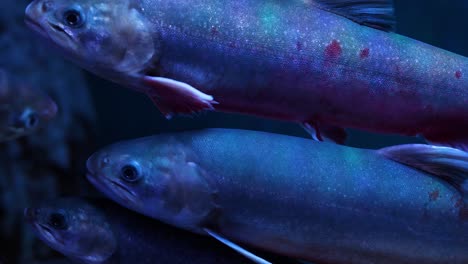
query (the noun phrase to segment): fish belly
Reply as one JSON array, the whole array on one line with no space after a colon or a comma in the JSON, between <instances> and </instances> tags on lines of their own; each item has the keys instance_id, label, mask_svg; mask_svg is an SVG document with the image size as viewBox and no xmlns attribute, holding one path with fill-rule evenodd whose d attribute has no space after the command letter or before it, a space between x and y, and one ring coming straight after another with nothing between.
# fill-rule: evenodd
<instances>
[{"instance_id":1,"label":"fish belly","mask_svg":"<svg viewBox=\"0 0 468 264\"><path fill-rule=\"evenodd\" d=\"M250 134L246 135L238 134L213 134L213 139L193 140L191 144L195 148L200 165L207 171L217 187L217 200L220 210L215 225L219 228L218 232L232 240L277 253L313 262L336 263L465 263L468 259L467 246L468 221L461 213L459 203L461 196L454 188L429 175L389 160L373 152L337 146L333 144L316 143L306 139Z\"/></svg>"}]
</instances>

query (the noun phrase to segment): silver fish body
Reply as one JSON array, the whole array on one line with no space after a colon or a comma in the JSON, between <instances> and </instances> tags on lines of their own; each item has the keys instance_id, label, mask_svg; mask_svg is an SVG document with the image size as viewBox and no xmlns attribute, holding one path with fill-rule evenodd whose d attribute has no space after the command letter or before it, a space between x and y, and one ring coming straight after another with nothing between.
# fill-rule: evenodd
<instances>
[{"instance_id":1,"label":"silver fish body","mask_svg":"<svg viewBox=\"0 0 468 264\"><path fill-rule=\"evenodd\" d=\"M188 113L209 109L244 113L297 122L340 127L351 127L380 132L410 135L422 134L431 141L462 146L468 130L468 61L466 57L454 54L403 36L360 25L349 19L322 8L318 3L328 1L268 1L246 0L235 1L205 0L121 0L117 1L99 0L76 1L68 0L54 0L52 10L60 13L58 18L41 8L45 0L35 0L28 9L26 21L66 52L67 56L89 70L106 78L148 94L164 114ZM73 7L83 13L83 26L76 28L68 26L62 17L63 11ZM391 10L390 1L376 1ZM49 24L55 25L59 30L52 28Z\"/></svg>"},{"instance_id":2,"label":"silver fish body","mask_svg":"<svg viewBox=\"0 0 468 264\"><path fill-rule=\"evenodd\" d=\"M375 151L356 149L291 137L257 132L217 129L155 136L115 144L96 153L88 161L89 178L94 185L116 201L129 208L179 227L201 233L208 227L230 240L300 259L321 263L466 263L468 259L468 212L462 194L445 180L394 161ZM129 166L135 169L131 180L122 169Z\"/></svg>"}]
</instances>

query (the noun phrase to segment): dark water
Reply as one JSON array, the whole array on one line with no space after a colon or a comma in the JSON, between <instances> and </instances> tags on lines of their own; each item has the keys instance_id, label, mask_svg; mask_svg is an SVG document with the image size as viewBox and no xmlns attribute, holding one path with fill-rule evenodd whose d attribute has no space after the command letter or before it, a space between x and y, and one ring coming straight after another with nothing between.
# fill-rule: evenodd
<instances>
[{"instance_id":1,"label":"dark water","mask_svg":"<svg viewBox=\"0 0 468 264\"><path fill-rule=\"evenodd\" d=\"M21 212L23 207L36 201L65 194L76 194L90 191L89 187L84 181L84 160L96 149L119 140L145 136L161 132L178 131L198 128L219 127L261 130L304 137L309 136L299 125L233 114L213 113L205 113L193 118L179 117L169 121L164 118L145 95L134 92L86 73L82 74L77 69L37 42L31 42L35 37L23 24L20 14L29 1L2 0L0 4L0 67L9 68L16 74L34 82L38 80L58 103L62 112L57 122L36 135L6 144L0 148L3 153L2 168L14 173L4 173L0 177L5 177L0 183L0 215L1 219L0 240L0 260L9 263L31 263L32 259L44 259L51 255L50 251L32 236L21 220ZM436 0L396 0L397 32L401 34L468 57L468 0L454 0L450 1ZM375 148L409 142L421 142L416 138L387 135L378 135L349 130L349 145L358 147ZM50 151L58 154L47 158L47 165L41 165L32 161L39 156ZM58 166L56 160L67 154L67 161L62 166ZM14 170L19 166L29 168L26 172L19 174ZM19 163L9 153L17 153L20 148ZM27 54L37 54L33 57Z\"/></svg>"}]
</instances>

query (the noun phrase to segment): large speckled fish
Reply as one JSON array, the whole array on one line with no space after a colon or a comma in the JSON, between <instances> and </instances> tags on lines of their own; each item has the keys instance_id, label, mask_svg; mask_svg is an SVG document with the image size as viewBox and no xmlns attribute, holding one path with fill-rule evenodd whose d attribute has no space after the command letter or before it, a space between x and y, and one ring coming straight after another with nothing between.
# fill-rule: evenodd
<instances>
[{"instance_id":1,"label":"large speckled fish","mask_svg":"<svg viewBox=\"0 0 468 264\"><path fill-rule=\"evenodd\" d=\"M183 231L130 211L117 205L107 199L98 199L71 197L54 200L35 208L25 208L25 219L30 223L38 237L50 246L72 260L76 263L99 264L156 264L234 264L251 263L246 259L223 246L209 239ZM273 256L283 263L297 263L284 258Z\"/></svg>"},{"instance_id":2,"label":"large speckled fish","mask_svg":"<svg viewBox=\"0 0 468 264\"><path fill-rule=\"evenodd\" d=\"M393 6L391 0L312 0L308 1L242 0L232 1L212 0L36 0L26 9L26 20L29 26L56 45L69 58L88 70L108 79L147 94L167 117L177 113L190 113L205 109L243 113L303 123L317 140L327 137L341 143L345 138L344 126L372 131L410 135L421 134L431 141L463 148L468 138L468 58L389 32L393 25Z\"/></svg>"},{"instance_id":3,"label":"large speckled fish","mask_svg":"<svg viewBox=\"0 0 468 264\"><path fill-rule=\"evenodd\" d=\"M16 139L21 136L29 134L36 130L40 125L54 118L57 112L57 106L53 100L41 91L33 88L29 85L13 82L6 72L0 69L0 142Z\"/></svg>"},{"instance_id":4,"label":"large speckled fish","mask_svg":"<svg viewBox=\"0 0 468 264\"><path fill-rule=\"evenodd\" d=\"M123 142L107 147L90 157L87 164L88 178L95 186L117 202L129 208L173 225L202 234L209 234L237 249L234 243L242 243L314 263L357 264L377 263L382 264L457 264L468 263L468 209L467 205L468 179L468 153L452 148L424 145L405 145L383 149L378 151L357 149L281 135L249 131L215 129L162 135Z\"/></svg>"}]
</instances>

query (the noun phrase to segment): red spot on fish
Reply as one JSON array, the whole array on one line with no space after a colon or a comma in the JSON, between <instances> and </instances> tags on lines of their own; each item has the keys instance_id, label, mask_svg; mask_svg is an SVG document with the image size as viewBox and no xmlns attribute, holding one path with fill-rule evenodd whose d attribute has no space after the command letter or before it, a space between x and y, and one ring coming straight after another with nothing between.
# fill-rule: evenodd
<instances>
[{"instance_id":1,"label":"red spot on fish","mask_svg":"<svg viewBox=\"0 0 468 264\"><path fill-rule=\"evenodd\" d=\"M370 54L370 49L368 48L364 48L366 49L361 50L360 54L360 58L363 59L368 58Z\"/></svg>"},{"instance_id":2,"label":"red spot on fish","mask_svg":"<svg viewBox=\"0 0 468 264\"><path fill-rule=\"evenodd\" d=\"M218 35L219 33L218 28L216 26L212 26L210 31L212 35Z\"/></svg>"},{"instance_id":3,"label":"red spot on fish","mask_svg":"<svg viewBox=\"0 0 468 264\"><path fill-rule=\"evenodd\" d=\"M337 40L333 40L332 43L327 46L325 50L325 53L327 57L332 59L336 59L341 55L342 51L341 45L340 44Z\"/></svg>"},{"instance_id":4,"label":"red spot on fish","mask_svg":"<svg viewBox=\"0 0 468 264\"><path fill-rule=\"evenodd\" d=\"M440 191L438 190L436 190L434 191L430 193L429 192L429 197L430 201L435 201L439 198L440 194Z\"/></svg>"},{"instance_id":5,"label":"red spot on fish","mask_svg":"<svg viewBox=\"0 0 468 264\"><path fill-rule=\"evenodd\" d=\"M302 43L298 41L296 44L296 47L298 51L302 51L303 47L303 44Z\"/></svg>"},{"instance_id":6,"label":"red spot on fish","mask_svg":"<svg viewBox=\"0 0 468 264\"><path fill-rule=\"evenodd\" d=\"M461 71L457 71L455 72L455 76L457 79L461 79L462 75L462 72Z\"/></svg>"},{"instance_id":7,"label":"red spot on fish","mask_svg":"<svg viewBox=\"0 0 468 264\"><path fill-rule=\"evenodd\" d=\"M451 201L454 202L454 207L459 210L458 215L460 220L464 221L468 221L468 208L465 203L462 197L461 197L457 195L453 195L451 198Z\"/></svg>"}]
</instances>

